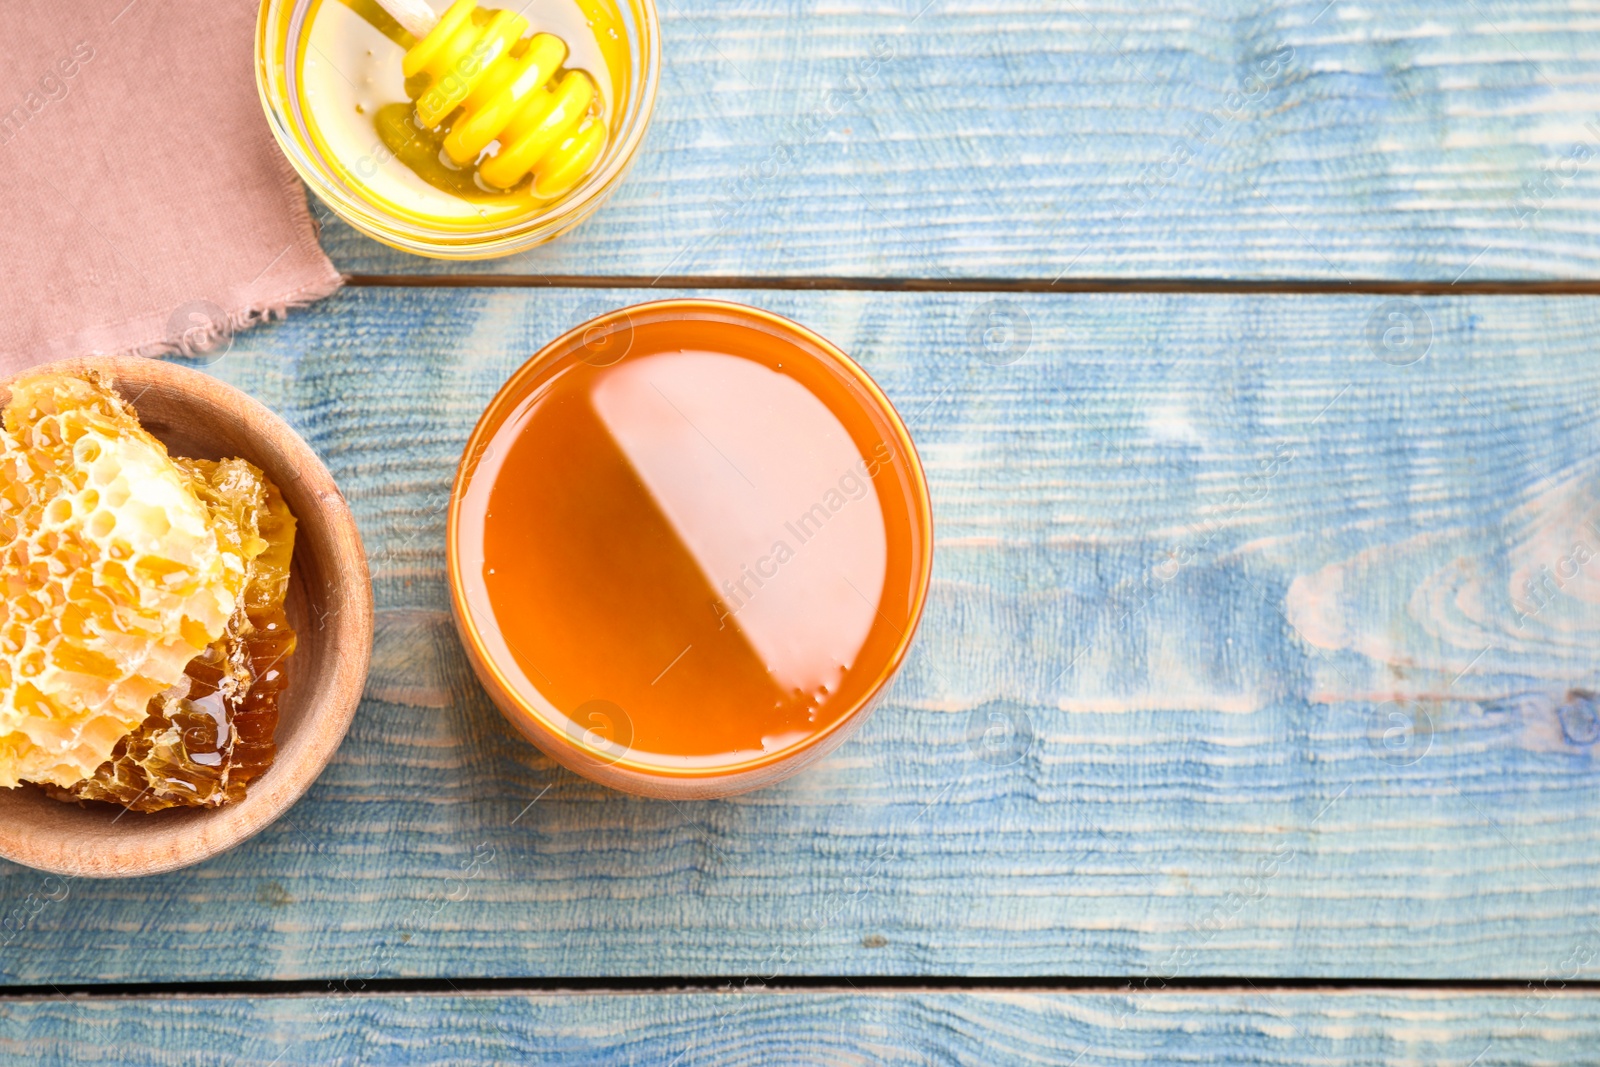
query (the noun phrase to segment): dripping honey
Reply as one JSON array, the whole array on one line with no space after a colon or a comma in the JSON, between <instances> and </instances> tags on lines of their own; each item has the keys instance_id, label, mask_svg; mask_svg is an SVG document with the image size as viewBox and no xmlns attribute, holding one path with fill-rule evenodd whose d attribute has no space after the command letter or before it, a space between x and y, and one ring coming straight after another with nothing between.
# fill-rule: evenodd
<instances>
[{"instance_id":1,"label":"dripping honey","mask_svg":"<svg viewBox=\"0 0 1600 1067\"><path fill-rule=\"evenodd\" d=\"M599 761L645 774L714 775L785 761L834 733L871 702L901 659L920 611L929 567L928 519L920 469L897 417L864 373L787 320L731 305L686 300L628 309L554 344L506 384L475 433L458 479L450 533L457 613L492 692L525 729L530 721Z\"/></svg>"},{"instance_id":2,"label":"dripping honey","mask_svg":"<svg viewBox=\"0 0 1600 1067\"><path fill-rule=\"evenodd\" d=\"M427 129L416 124L413 101L427 86L427 78L403 78L401 60L414 41L374 0L309 0L304 37L296 45L294 61L303 90L308 134L322 155L336 166L345 182L398 217L473 230L503 225L546 208L552 200L538 196L530 177L503 191L475 181L474 168L453 165L441 152L447 128ZM562 70L582 70L592 78L598 91L594 113L606 114L626 91L628 75L623 21L611 0L549 0L537 10L538 29L560 35L571 50Z\"/></svg>"}]
</instances>

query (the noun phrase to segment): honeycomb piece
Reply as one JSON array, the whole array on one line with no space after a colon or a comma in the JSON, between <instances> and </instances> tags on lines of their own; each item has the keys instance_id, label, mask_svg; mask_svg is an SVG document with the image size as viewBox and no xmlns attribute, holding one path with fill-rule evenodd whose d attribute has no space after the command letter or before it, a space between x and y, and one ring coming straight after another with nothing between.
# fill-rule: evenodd
<instances>
[{"instance_id":1,"label":"honeycomb piece","mask_svg":"<svg viewBox=\"0 0 1600 1067\"><path fill-rule=\"evenodd\" d=\"M237 543L222 543L189 475L172 461L165 447L139 425L135 411L93 373L82 378L55 373L17 380L0 429L0 788L25 780L68 787L95 773L124 735L144 721L151 699L181 682L189 661L222 637L244 585L247 562Z\"/></svg>"},{"instance_id":2,"label":"honeycomb piece","mask_svg":"<svg viewBox=\"0 0 1600 1067\"><path fill-rule=\"evenodd\" d=\"M284 610L296 523L277 489L258 469L240 459L217 462L179 459L176 463L191 476L223 543L237 546L248 562L243 596L222 637L187 664L187 683L153 699L145 722L118 743L110 759L90 778L68 789L49 789L58 799L111 801L142 812L178 806L214 807L241 799L249 782L266 771L274 758L278 703L284 683L284 660L294 650L295 638Z\"/></svg>"}]
</instances>

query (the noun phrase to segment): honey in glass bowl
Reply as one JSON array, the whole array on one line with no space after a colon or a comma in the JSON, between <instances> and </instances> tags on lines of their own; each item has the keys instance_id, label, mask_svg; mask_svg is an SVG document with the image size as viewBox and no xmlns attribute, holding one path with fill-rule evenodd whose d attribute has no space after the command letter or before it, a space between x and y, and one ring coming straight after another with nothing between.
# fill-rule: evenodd
<instances>
[{"instance_id":1,"label":"honey in glass bowl","mask_svg":"<svg viewBox=\"0 0 1600 1067\"><path fill-rule=\"evenodd\" d=\"M453 492L449 526L450 577L457 623L478 675L507 717L548 754L573 769L626 791L676 797L725 795L777 781L833 748L863 720L906 654L923 606L931 566L931 516L923 472L906 429L876 384L837 348L793 322L756 309L710 301L664 301L610 313L557 339L521 368L493 400L469 441Z\"/></svg>"},{"instance_id":2,"label":"honey in glass bowl","mask_svg":"<svg viewBox=\"0 0 1600 1067\"><path fill-rule=\"evenodd\" d=\"M573 72L594 90L589 110L607 131L604 147L576 184L544 196L532 175L501 189L481 180L476 165L457 166L443 149L446 131L470 108L448 115L435 128L418 125L417 99L427 95L428 77L405 78L403 62L416 40L373 0L263 0L257 31L257 83L270 127L291 164L308 186L344 220L367 235L402 250L439 258L466 259L508 255L552 239L581 222L612 193L629 167L652 115L659 70L659 32L654 0L545 0L527 11L531 35L513 47L526 48L538 34L554 35L562 41L564 58L550 84ZM503 148L496 140L485 148L485 159Z\"/></svg>"}]
</instances>

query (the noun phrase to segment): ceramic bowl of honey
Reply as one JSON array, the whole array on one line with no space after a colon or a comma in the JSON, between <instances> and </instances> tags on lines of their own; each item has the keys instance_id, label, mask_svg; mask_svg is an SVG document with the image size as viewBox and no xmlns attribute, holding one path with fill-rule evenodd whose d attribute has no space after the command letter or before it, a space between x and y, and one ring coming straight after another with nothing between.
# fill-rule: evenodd
<instances>
[{"instance_id":1,"label":"ceramic bowl of honey","mask_svg":"<svg viewBox=\"0 0 1600 1067\"><path fill-rule=\"evenodd\" d=\"M0 624L0 857L63 876L122 877L170 871L211 857L264 828L291 806L320 774L347 731L362 692L372 639L372 599L363 547L347 504L320 459L286 422L240 391L200 371L151 358L97 357L48 364L0 384L0 579L6 586Z\"/></svg>"},{"instance_id":2,"label":"ceramic bowl of honey","mask_svg":"<svg viewBox=\"0 0 1600 1067\"><path fill-rule=\"evenodd\" d=\"M275 138L301 179L339 216L362 233L402 250L437 258L474 259L511 254L553 239L591 215L618 186L639 148L653 111L660 66L660 33L654 0L544 0L532 10L521 4L498 9L467 0L430 7L426 0L263 0L258 21L256 60L259 93ZM388 9L413 13L409 30Z\"/></svg>"},{"instance_id":3,"label":"ceramic bowl of honey","mask_svg":"<svg viewBox=\"0 0 1600 1067\"><path fill-rule=\"evenodd\" d=\"M670 798L716 797L746 791L784 779L833 749L864 721L907 655L928 592L932 554L932 520L925 476L907 429L876 382L838 348L798 323L759 309L707 300L668 300L614 311L566 332L517 370L490 403L467 443L451 496L447 554L455 622L479 679L509 721L553 760L620 791Z\"/></svg>"}]
</instances>

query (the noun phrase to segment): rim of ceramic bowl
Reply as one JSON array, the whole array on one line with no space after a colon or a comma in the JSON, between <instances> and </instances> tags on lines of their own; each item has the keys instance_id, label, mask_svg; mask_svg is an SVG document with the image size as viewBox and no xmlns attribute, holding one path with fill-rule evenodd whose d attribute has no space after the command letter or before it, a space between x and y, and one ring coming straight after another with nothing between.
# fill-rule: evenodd
<instances>
[{"instance_id":1,"label":"rim of ceramic bowl","mask_svg":"<svg viewBox=\"0 0 1600 1067\"><path fill-rule=\"evenodd\" d=\"M681 297L615 309L571 328L541 348L512 374L485 408L465 446L451 492L447 524L447 564L453 611L474 663L489 674L494 686L540 734L565 747L579 766L594 764L647 779L707 784L727 779L743 779L790 764L804 765L808 758L852 730L870 713L907 658L923 614L931 581L933 550L933 516L925 472L911 435L893 404L869 374L837 346L809 328L773 312L733 302ZM616 755L573 736L568 722L557 722L526 699L489 652L482 637L478 614L470 605L464 583L460 537L462 501L476 466L468 458L482 455L489 440L525 396L529 383L561 360L614 333L613 326L701 317L757 328L784 338L845 376L882 421L898 447L892 466L899 471L911 498L908 519L912 538L920 549L911 580L912 605L906 625L870 687L832 723L793 746L735 764L701 767L670 766Z\"/></svg>"},{"instance_id":2,"label":"rim of ceramic bowl","mask_svg":"<svg viewBox=\"0 0 1600 1067\"><path fill-rule=\"evenodd\" d=\"M398 217L352 189L314 152L296 93L291 48L305 29L305 20L315 0L262 0L257 25L255 52L257 91L276 142L299 177L335 214L362 233L396 249L433 258L460 260L491 258L513 254L553 240L585 220L607 200L628 172L653 117L660 74L660 25L655 0L616 0L617 10L632 16L625 20L630 46L630 92L626 105L616 109L626 120L613 134L601 162L574 190L533 214L482 231L431 227Z\"/></svg>"}]
</instances>

